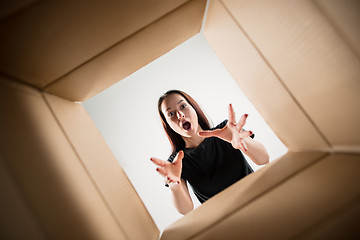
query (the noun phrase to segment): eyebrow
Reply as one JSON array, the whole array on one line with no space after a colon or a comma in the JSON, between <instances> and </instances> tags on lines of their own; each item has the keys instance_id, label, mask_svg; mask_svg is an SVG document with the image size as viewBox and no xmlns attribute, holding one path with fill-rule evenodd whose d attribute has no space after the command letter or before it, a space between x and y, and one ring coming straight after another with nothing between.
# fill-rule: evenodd
<instances>
[{"instance_id":1,"label":"eyebrow","mask_svg":"<svg viewBox=\"0 0 360 240\"><path fill-rule=\"evenodd\" d=\"M177 104L177 105L181 103L181 102L185 100L181 99ZM166 111L167 111L172 108L170 107L165 110Z\"/></svg>"}]
</instances>

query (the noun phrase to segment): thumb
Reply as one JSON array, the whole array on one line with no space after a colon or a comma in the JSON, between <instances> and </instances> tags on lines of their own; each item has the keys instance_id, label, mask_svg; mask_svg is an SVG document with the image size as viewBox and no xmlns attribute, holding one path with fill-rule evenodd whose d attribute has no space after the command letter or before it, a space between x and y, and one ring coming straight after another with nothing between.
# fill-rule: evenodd
<instances>
[{"instance_id":1,"label":"thumb","mask_svg":"<svg viewBox=\"0 0 360 240\"><path fill-rule=\"evenodd\" d=\"M182 160L184 156L184 152L182 150L178 152L176 156L174 162L173 160L173 164L181 164L182 162Z\"/></svg>"},{"instance_id":2,"label":"thumb","mask_svg":"<svg viewBox=\"0 0 360 240\"><path fill-rule=\"evenodd\" d=\"M214 129L216 130L212 130L202 131L198 133L199 136L207 138L208 137L215 137L219 136L219 134L221 131L221 129Z\"/></svg>"}]
</instances>

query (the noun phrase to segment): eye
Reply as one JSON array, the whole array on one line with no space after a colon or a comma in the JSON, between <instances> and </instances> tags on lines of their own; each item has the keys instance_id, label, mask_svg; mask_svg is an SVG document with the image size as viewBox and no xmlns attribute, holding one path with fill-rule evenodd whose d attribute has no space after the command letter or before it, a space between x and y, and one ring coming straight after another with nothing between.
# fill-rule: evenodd
<instances>
[{"instance_id":1,"label":"eye","mask_svg":"<svg viewBox=\"0 0 360 240\"><path fill-rule=\"evenodd\" d=\"M169 112L168 115L168 117L171 117L175 115L175 113L173 112Z\"/></svg>"},{"instance_id":2,"label":"eye","mask_svg":"<svg viewBox=\"0 0 360 240\"><path fill-rule=\"evenodd\" d=\"M187 107L187 104L182 104L180 107L180 109L183 109Z\"/></svg>"}]
</instances>

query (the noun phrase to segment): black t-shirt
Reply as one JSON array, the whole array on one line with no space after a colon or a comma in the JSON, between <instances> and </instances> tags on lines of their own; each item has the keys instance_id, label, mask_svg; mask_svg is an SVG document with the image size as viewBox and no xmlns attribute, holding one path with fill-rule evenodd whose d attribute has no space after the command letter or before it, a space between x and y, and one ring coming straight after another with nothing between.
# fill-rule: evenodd
<instances>
[{"instance_id":1,"label":"black t-shirt","mask_svg":"<svg viewBox=\"0 0 360 240\"><path fill-rule=\"evenodd\" d=\"M205 138L200 145L195 148L185 148L183 162L181 178L189 182L196 196L199 200L202 203L244 177L253 172L253 170L244 157L241 151L233 148L231 144L216 137ZM213 129L223 128L226 124L228 120L225 120ZM172 162L176 156L176 152L169 157L168 161ZM251 136L253 139L254 135Z\"/></svg>"}]
</instances>

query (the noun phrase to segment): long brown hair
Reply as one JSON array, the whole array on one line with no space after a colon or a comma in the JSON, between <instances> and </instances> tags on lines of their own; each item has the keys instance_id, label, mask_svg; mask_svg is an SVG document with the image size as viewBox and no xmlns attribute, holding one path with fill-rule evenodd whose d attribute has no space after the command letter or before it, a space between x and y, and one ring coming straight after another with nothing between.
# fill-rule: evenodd
<instances>
[{"instance_id":1,"label":"long brown hair","mask_svg":"<svg viewBox=\"0 0 360 240\"><path fill-rule=\"evenodd\" d=\"M210 130L210 125L208 120L206 116L200 107L194 99L190 96L184 92L179 90L169 90L160 97L158 101L158 110L162 124L163 127L172 147L172 152L175 153L185 148L185 142L182 137L171 128L167 122L165 117L162 111L161 110L161 105L164 99L170 95L173 94L178 94L185 98L188 103L194 108L198 117L198 122L202 129L205 130Z\"/></svg>"}]
</instances>

